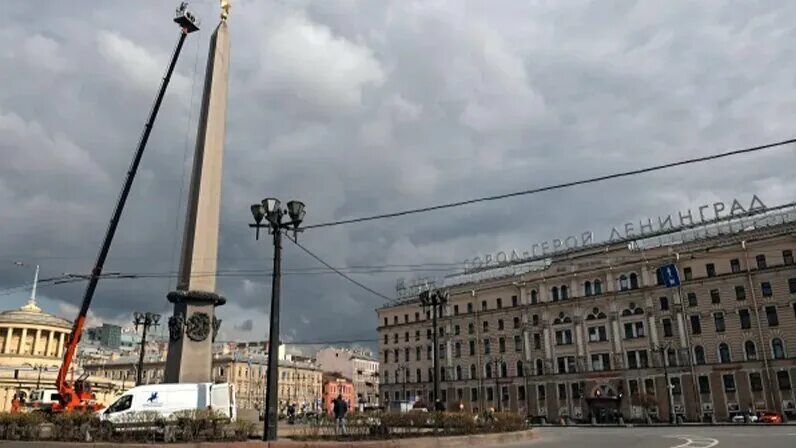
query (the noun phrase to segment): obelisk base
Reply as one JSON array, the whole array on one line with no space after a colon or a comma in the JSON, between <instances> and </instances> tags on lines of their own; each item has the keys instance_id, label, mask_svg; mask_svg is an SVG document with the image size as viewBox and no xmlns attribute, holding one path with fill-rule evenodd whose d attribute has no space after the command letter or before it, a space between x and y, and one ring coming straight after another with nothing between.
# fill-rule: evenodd
<instances>
[{"instance_id":1,"label":"obelisk base","mask_svg":"<svg viewBox=\"0 0 796 448\"><path fill-rule=\"evenodd\" d=\"M214 316L214 308L226 303L226 299L212 292L200 291L184 291L180 290L171 292L167 296L168 300L174 304L174 311L168 322L169 336L169 344L165 369L165 383L194 383L213 382L212 373L212 344L217 334L221 321Z\"/></svg>"}]
</instances>

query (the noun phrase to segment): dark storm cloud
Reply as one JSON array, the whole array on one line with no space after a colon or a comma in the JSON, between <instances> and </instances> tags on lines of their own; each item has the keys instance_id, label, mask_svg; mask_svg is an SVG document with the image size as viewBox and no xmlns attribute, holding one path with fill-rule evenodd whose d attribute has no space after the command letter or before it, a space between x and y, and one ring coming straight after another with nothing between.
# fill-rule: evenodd
<instances>
[{"instance_id":1,"label":"dark storm cloud","mask_svg":"<svg viewBox=\"0 0 796 448\"><path fill-rule=\"evenodd\" d=\"M271 248L267 240L255 242L247 226L249 204L268 195L306 201L309 224L518 190L791 137L794 96L794 25L788 20L796 11L790 3L739 4L719 1L647 3L588 1L527 5L522 2L340 2L234 2L230 20L232 47L219 266L223 271L260 270L247 277L220 276L217 288L231 301L221 310L226 338L264 339L270 293ZM42 264L43 276L89 271L124 172L177 35L170 18L173 5L154 2L65 4L14 1L0 12L0 39L16 43L0 49L3 77L0 98L0 288L25 284L31 274L12 265L13 258ZM788 174L795 153L793 148L568 190L392 220L305 232L300 241L335 266L457 262L486 251L511 248L586 230L600 231L636 218L676 212L691 205L758 194L769 204L793 200L794 181ZM204 31L189 37L141 167L106 268L110 271L174 273L183 223L184 200L209 33L218 16L216 2L196 2L193 9L204 19ZM285 339L368 337L377 323L372 310L384 302L333 274L311 275L292 273L282 278ZM103 280L93 307L96 318L126 321L131 310L169 311L165 297L174 279ZM82 295L82 284L45 287L42 294L73 307ZM318 267L312 259L285 241L284 268ZM389 295L397 278L411 272L355 276ZM2 297L22 302L23 292Z\"/></svg>"}]
</instances>

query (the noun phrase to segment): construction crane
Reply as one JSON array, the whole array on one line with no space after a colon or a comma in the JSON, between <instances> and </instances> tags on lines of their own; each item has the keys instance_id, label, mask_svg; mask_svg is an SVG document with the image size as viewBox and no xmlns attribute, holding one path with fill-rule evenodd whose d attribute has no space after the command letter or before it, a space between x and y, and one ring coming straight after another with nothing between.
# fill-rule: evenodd
<instances>
[{"instance_id":1,"label":"construction crane","mask_svg":"<svg viewBox=\"0 0 796 448\"><path fill-rule=\"evenodd\" d=\"M181 2L177 9L174 21L181 28L178 41L141 136L134 156L125 177L124 182L94 266L88 278L88 282L79 312L73 323L70 335L64 351L63 360L57 376L55 385L58 392L58 402L53 404L52 412L95 411L100 409L104 406L97 403L87 380L87 375L83 374L71 383L67 381L67 375L70 370L83 330L90 305L99 280L124 207L145 148L185 39L187 35L199 29L198 19L187 9L187 2Z\"/></svg>"}]
</instances>

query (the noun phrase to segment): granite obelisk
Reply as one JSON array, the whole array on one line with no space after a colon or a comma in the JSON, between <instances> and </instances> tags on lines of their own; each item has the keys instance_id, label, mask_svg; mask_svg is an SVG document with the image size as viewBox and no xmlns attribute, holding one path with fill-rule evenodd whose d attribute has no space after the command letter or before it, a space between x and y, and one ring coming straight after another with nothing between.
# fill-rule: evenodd
<instances>
[{"instance_id":1,"label":"granite obelisk","mask_svg":"<svg viewBox=\"0 0 796 448\"><path fill-rule=\"evenodd\" d=\"M169 342L165 373L165 383L211 382L212 344L221 322L214 315L215 307L225 304L225 299L215 293L219 224L222 165L225 131L230 41L227 27L228 2L222 1L221 21L211 36L190 186L177 288L167 296L174 308L173 314L168 320Z\"/></svg>"}]
</instances>

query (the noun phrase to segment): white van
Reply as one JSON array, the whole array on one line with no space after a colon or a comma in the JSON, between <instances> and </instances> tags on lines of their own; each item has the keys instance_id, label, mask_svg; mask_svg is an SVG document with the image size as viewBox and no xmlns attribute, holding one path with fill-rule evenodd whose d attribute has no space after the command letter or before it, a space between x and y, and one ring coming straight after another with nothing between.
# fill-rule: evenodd
<instances>
[{"instance_id":1,"label":"white van","mask_svg":"<svg viewBox=\"0 0 796 448\"><path fill-rule=\"evenodd\" d=\"M227 383L216 384L212 383L178 383L176 384L162 384L138 386L127 391L106 409L100 411L100 420L115 422L126 422L134 419L136 413L145 412L150 413L155 412L165 418L169 418L177 411L211 409L233 421L237 418L234 385Z\"/></svg>"}]
</instances>

